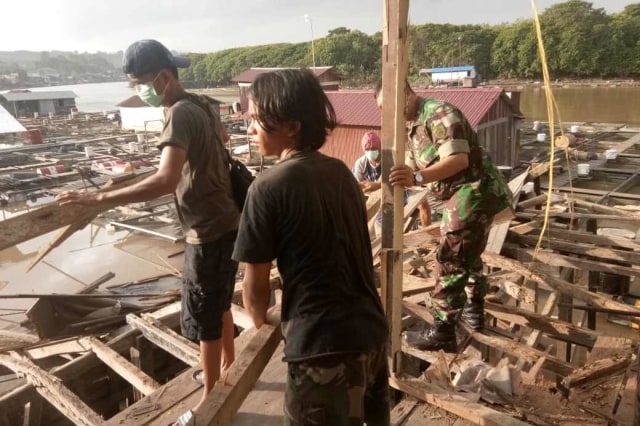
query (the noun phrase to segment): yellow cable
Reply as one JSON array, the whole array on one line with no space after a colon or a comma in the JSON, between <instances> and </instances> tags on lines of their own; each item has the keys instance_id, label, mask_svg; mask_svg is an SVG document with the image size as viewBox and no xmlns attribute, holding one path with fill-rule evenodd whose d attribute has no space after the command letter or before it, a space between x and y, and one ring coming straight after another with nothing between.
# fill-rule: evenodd
<instances>
[{"instance_id":1,"label":"yellow cable","mask_svg":"<svg viewBox=\"0 0 640 426\"><path fill-rule=\"evenodd\" d=\"M532 0L532 6L540 58L542 67L547 113L549 125L550 147L549 172L547 197L543 223L534 252L533 260L534 262L541 247L543 237L548 227L552 195L554 174L553 169L555 158L555 130L554 111L558 118L558 123L560 127L560 132L563 137L564 133L559 111L551 86L550 78L543 39L538 10L536 4L536 0ZM564 147L565 155L568 167L571 192L573 195L573 189L571 171L569 157L568 147ZM571 207L571 219L570 223L573 223L573 207Z\"/></svg>"}]
</instances>

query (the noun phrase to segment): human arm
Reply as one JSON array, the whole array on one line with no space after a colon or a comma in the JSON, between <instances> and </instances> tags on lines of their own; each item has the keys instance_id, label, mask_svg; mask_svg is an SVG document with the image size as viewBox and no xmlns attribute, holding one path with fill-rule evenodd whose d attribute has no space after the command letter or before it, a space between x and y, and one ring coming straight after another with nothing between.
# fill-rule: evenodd
<instances>
[{"instance_id":1,"label":"human arm","mask_svg":"<svg viewBox=\"0 0 640 426\"><path fill-rule=\"evenodd\" d=\"M73 204L90 205L118 205L146 201L174 192L182 176L182 169L186 159L186 152L183 148L172 145L166 145L162 150L160 162L157 172L138 183L118 190L103 192L66 191L56 196L56 201L61 205Z\"/></svg>"},{"instance_id":2,"label":"human arm","mask_svg":"<svg viewBox=\"0 0 640 426\"><path fill-rule=\"evenodd\" d=\"M244 307L249 313L257 329L267 322L267 313L270 301L270 276L271 262L265 263L247 263L244 276L242 297Z\"/></svg>"},{"instance_id":3,"label":"human arm","mask_svg":"<svg viewBox=\"0 0 640 426\"><path fill-rule=\"evenodd\" d=\"M423 182L426 183L443 180L455 175L469 166L469 158L467 153L455 153L428 167L419 171L423 178ZM398 165L392 167L389 179L391 184L406 187L411 187L415 185L414 172L408 165Z\"/></svg>"}]
</instances>

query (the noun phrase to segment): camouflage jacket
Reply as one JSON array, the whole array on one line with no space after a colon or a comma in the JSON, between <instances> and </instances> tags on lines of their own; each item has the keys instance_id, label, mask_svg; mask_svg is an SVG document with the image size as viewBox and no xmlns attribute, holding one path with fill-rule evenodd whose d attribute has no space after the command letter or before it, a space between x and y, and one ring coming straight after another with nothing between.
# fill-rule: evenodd
<instances>
[{"instance_id":1,"label":"camouflage jacket","mask_svg":"<svg viewBox=\"0 0 640 426\"><path fill-rule=\"evenodd\" d=\"M489 192L503 200L498 207L501 211L508 206L511 196L510 192L502 176L481 147L477 134L462 113L454 106L443 101L431 99L423 99L420 103L418 111L418 119L411 127L409 135L412 144L411 148L416 164L420 168L425 168L435 164L443 158L456 153L469 153L469 166L455 175L440 181L436 181L429 184L429 188L434 196L442 200L448 200L459 189L464 186L469 186L477 192Z\"/></svg>"}]
</instances>

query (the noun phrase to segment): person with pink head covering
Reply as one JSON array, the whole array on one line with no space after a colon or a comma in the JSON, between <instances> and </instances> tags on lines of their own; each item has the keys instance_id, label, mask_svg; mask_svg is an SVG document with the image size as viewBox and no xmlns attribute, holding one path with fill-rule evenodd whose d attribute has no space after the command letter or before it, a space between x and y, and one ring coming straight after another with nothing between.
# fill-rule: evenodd
<instances>
[{"instance_id":1,"label":"person with pink head covering","mask_svg":"<svg viewBox=\"0 0 640 426\"><path fill-rule=\"evenodd\" d=\"M361 140L361 143L364 155L358 158L354 164L353 173L364 192L371 192L380 188L381 167L380 158L381 140L377 133L370 131L364 134Z\"/></svg>"}]
</instances>

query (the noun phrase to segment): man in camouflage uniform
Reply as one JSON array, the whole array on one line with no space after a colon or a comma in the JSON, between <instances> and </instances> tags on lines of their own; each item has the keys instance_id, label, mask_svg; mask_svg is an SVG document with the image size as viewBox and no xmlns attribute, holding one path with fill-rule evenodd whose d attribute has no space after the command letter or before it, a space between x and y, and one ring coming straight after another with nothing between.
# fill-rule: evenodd
<instances>
[{"instance_id":1,"label":"man in camouflage uniform","mask_svg":"<svg viewBox=\"0 0 640 426\"><path fill-rule=\"evenodd\" d=\"M481 148L478 136L460 110L443 101L419 98L407 83L405 116L408 121L413 121L409 135L412 142L412 151L417 171L406 165L392 167L390 178L391 184L407 187L426 184L435 198L442 200L444 205L441 228L441 238L436 257L435 274L436 286L431 296L433 301L436 319L434 327L422 333L407 333L405 337L409 343L424 350L435 350L456 351L455 326L460 315L474 330L482 330L484 323L483 299L487 289L487 280L483 274L481 256L487 242L489 230L495 215L511 206L511 193L502 176ZM377 90L377 101L380 106L382 101L381 91Z\"/></svg>"}]
</instances>

